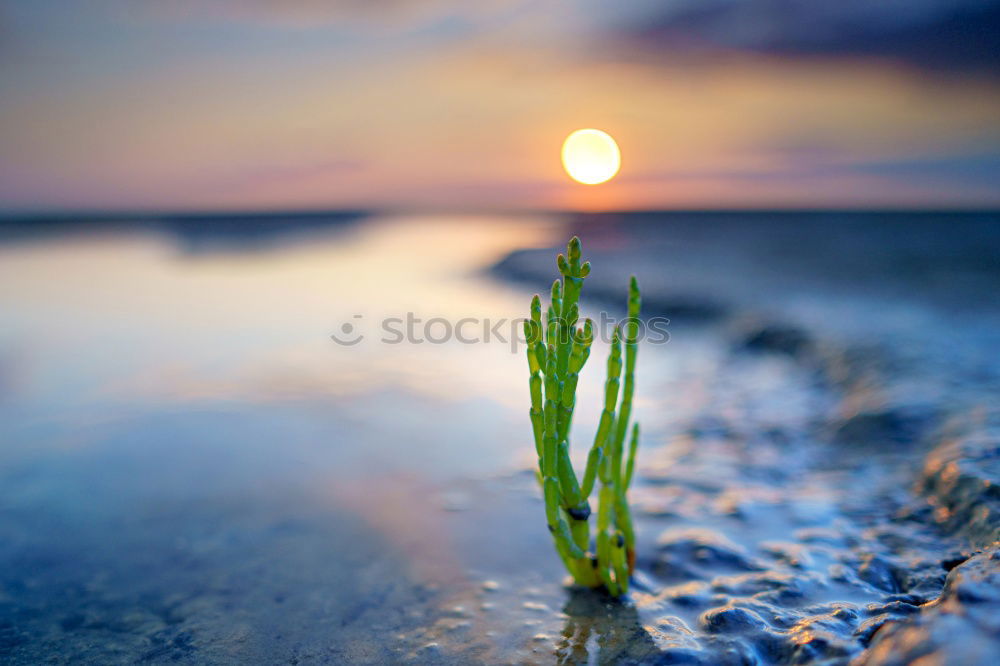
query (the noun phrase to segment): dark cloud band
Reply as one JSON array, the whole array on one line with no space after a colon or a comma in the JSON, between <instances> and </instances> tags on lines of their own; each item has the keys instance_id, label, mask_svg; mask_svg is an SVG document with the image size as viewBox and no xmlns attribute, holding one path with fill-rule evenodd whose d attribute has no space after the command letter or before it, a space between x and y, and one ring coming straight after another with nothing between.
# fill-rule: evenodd
<instances>
[{"instance_id":1,"label":"dark cloud band","mask_svg":"<svg viewBox=\"0 0 1000 666\"><path fill-rule=\"evenodd\" d=\"M787 56L858 57L881 57L928 70L958 70L1000 77L1000 0L914 0L904 3L895 2L877 3L850 0L834 3L812 0L698 0L700 2L651 7L638 20L628 23L620 33L633 45L651 47L659 51L706 55L735 50Z\"/></svg>"}]
</instances>

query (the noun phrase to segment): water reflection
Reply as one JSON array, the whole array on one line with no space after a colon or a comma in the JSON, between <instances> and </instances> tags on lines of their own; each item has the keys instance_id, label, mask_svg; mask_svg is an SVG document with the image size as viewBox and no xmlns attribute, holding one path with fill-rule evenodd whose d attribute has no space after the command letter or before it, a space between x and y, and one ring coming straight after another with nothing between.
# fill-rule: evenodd
<instances>
[{"instance_id":1,"label":"water reflection","mask_svg":"<svg viewBox=\"0 0 1000 666\"><path fill-rule=\"evenodd\" d=\"M383 638L425 620L432 586L461 587L470 561L485 565L526 517L538 515L527 492L514 512L505 491L486 501L482 489L468 489L468 496L492 506L491 530L480 529L483 511L453 494L456 480L512 469L531 447L522 447L524 364L505 344L384 345L373 335L355 347L338 347L328 336L342 322L359 313L367 323L410 311L426 317L520 317L530 294L482 276L482 269L516 247L546 244L560 226L550 219L385 217L302 226L287 234L269 223L231 232L224 225L208 232L140 225L87 225L20 236L0 245L0 590L0 660L32 664L62 655L104 663L122 659L271 662L289 660L392 661L396 656ZM517 558L519 568L539 550L532 541Z\"/></svg>"},{"instance_id":2,"label":"water reflection","mask_svg":"<svg viewBox=\"0 0 1000 666\"><path fill-rule=\"evenodd\" d=\"M487 423L507 423L507 399L520 405L523 376L505 344L382 344L380 321L412 312L419 318L515 318L523 314L525 291L500 288L478 272L516 246L547 243L555 223L542 219L400 217L299 224L280 235L274 222L251 222L246 230L234 230L232 221L193 233L189 222L166 229L141 224L127 231L101 225L39 242L0 244L0 357L4 376L1 409L18 418L5 423L14 430L26 420L118 420L149 410L235 408L276 413L306 405L329 405L343 425L360 422L375 428L392 423L424 432L428 440L447 443L464 429L434 428L427 410L463 410ZM355 347L340 347L328 337L339 325L361 316L366 338ZM377 448L397 435L382 433L368 439ZM187 252L193 246L227 248L224 252ZM479 437L480 454L490 451L492 439ZM245 238L252 238L256 251L245 252ZM34 440L31 446L45 448L50 442Z\"/></svg>"},{"instance_id":3,"label":"water reflection","mask_svg":"<svg viewBox=\"0 0 1000 666\"><path fill-rule=\"evenodd\" d=\"M573 588L568 591L568 599L562 610L567 617L556 650L556 656L560 665L590 664L643 663L659 653L655 643L641 621L636 607L629 603L621 603L610 599L602 593L587 589Z\"/></svg>"}]
</instances>

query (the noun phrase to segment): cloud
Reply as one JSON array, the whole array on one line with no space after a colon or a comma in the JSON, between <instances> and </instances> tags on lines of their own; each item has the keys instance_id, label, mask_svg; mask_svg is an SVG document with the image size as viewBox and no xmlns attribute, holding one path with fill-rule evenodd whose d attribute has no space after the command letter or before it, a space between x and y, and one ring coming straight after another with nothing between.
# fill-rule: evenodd
<instances>
[{"instance_id":1,"label":"cloud","mask_svg":"<svg viewBox=\"0 0 1000 666\"><path fill-rule=\"evenodd\" d=\"M730 51L743 51L783 56L866 57L884 58L931 71L966 71L1000 77L1000 0L888 0L884 2L865 0L840 0L833 2L817 0L683 0L670 3L649 3L613 30L628 43L667 53L709 55Z\"/></svg>"},{"instance_id":2,"label":"cloud","mask_svg":"<svg viewBox=\"0 0 1000 666\"><path fill-rule=\"evenodd\" d=\"M779 160L771 164L756 164L752 166L723 168L677 168L649 173L634 174L622 178L637 183L653 183L673 181L716 179L737 182L771 181L790 182L848 176L874 176L894 179L905 182L922 182L964 184L987 187L996 195L995 176L1000 165L1000 155L992 154L915 156L904 159L900 158L861 159L847 155L831 155L824 157Z\"/></svg>"},{"instance_id":3,"label":"cloud","mask_svg":"<svg viewBox=\"0 0 1000 666\"><path fill-rule=\"evenodd\" d=\"M315 163L306 163L289 166L272 165L262 166L252 166L228 175L211 185L216 186L251 188L282 183L306 180L336 178L362 171L367 165L360 159L341 159Z\"/></svg>"},{"instance_id":4,"label":"cloud","mask_svg":"<svg viewBox=\"0 0 1000 666\"><path fill-rule=\"evenodd\" d=\"M516 4L516 0L494 0L457 5L446 0L280 0L218 0L209 4L199 0L171 0L142 6L142 10L155 17L176 20L211 20L230 23L243 23L275 28L308 29L322 29L337 25L398 30L410 30L441 21L463 21L476 22Z\"/></svg>"}]
</instances>

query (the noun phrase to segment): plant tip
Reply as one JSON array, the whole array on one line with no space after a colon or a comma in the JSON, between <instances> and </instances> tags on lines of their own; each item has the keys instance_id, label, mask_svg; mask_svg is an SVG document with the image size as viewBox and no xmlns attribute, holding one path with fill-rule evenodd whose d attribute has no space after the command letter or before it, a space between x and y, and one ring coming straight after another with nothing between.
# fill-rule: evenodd
<instances>
[{"instance_id":1,"label":"plant tip","mask_svg":"<svg viewBox=\"0 0 1000 666\"><path fill-rule=\"evenodd\" d=\"M567 245L567 252L571 262L578 262L581 255L581 242L578 236L573 236Z\"/></svg>"}]
</instances>

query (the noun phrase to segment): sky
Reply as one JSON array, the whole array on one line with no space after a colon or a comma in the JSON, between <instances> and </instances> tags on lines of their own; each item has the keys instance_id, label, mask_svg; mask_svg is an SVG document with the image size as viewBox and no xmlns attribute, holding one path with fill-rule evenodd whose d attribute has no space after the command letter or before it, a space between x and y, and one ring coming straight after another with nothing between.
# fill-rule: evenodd
<instances>
[{"instance_id":1,"label":"sky","mask_svg":"<svg viewBox=\"0 0 1000 666\"><path fill-rule=\"evenodd\" d=\"M912 208L1000 207L1000 0L551 0L478 0L471 2L428 0L0 0L0 211L122 210L431 209ZM562 170L558 154L565 135L583 126L604 129L621 146L622 168L615 180L591 187L572 182Z\"/></svg>"}]
</instances>

